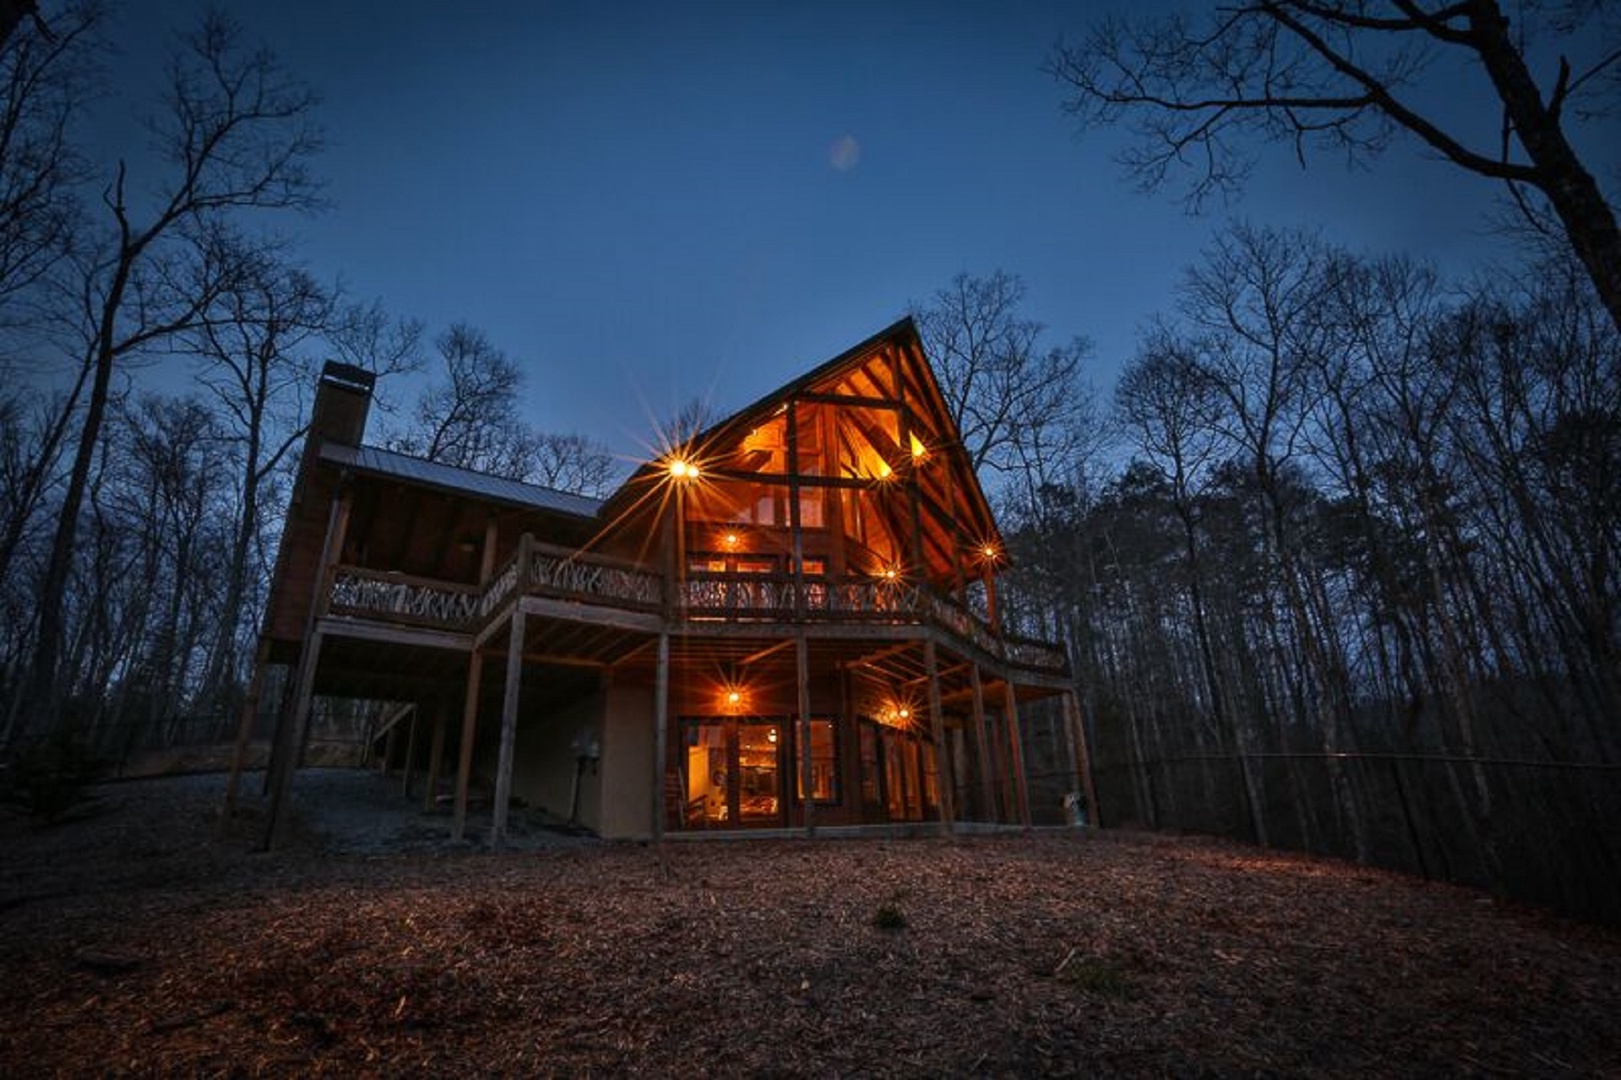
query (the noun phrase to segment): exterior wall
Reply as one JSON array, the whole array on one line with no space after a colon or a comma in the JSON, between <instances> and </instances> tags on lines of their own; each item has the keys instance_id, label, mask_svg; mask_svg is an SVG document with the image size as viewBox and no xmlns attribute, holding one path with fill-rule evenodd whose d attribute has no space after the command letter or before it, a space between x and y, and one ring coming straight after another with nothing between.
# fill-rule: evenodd
<instances>
[{"instance_id":1,"label":"exterior wall","mask_svg":"<svg viewBox=\"0 0 1621 1080\"><path fill-rule=\"evenodd\" d=\"M611 839L645 839L651 836L654 801L653 782L654 733L652 688L646 686L627 684L611 684L606 691L606 706L601 727L601 798L599 835Z\"/></svg>"},{"instance_id":2,"label":"exterior wall","mask_svg":"<svg viewBox=\"0 0 1621 1080\"><path fill-rule=\"evenodd\" d=\"M586 741L599 738L604 699L601 694L589 694L557 710L541 713L524 707L521 700L514 749L512 792L513 796L560 819L568 819L577 762L576 740ZM595 832L600 826L601 767L586 766L580 774L578 821ZM477 766L481 774L494 777L498 763L499 739L481 735Z\"/></svg>"}]
</instances>

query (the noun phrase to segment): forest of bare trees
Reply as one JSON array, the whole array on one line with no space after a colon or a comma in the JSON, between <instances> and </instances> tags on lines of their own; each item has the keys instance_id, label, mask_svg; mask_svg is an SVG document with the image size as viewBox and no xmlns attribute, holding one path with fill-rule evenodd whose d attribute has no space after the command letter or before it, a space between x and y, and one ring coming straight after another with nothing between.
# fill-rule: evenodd
<instances>
[{"instance_id":1,"label":"forest of bare trees","mask_svg":"<svg viewBox=\"0 0 1621 1080\"><path fill-rule=\"evenodd\" d=\"M1306 235L1242 227L1223 233L1182 283L1176 310L1142 344L1113 396L1123 468L1040 485L1034 499L1012 499L1017 586L1005 596L1033 631L1070 641L1093 719L1101 810L1107 820L1223 833L1483 884L1589 911L1617 910L1618 659L1621 655L1621 341L1578 266L1551 264L1516 284L1462 294L1410 260L1357 257Z\"/></svg>"},{"instance_id":2,"label":"forest of bare trees","mask_svg":"<svg viewBox=\"0 0 1621 1080\"><path fill-rule=\"evenodd\" d=\"M1085 340L1056 343L1022 311L1025 287L1015 274L958 275L913 313L973 460L998 500L1014 558L1001 603L1012 628L1069 643L1091 735L1101 822L1211 832L1400 868L1615 919L1621 906L1621 350L1615 313L1613 220L1595 212L1586 187L1538 219L1537 191L1581 166L1540 144L1554 158L1501 167L1520 207L1543 228L1521 271L1489 282L1445 280L1419 260L1344 250L1313 234L1240 224L1217 232L1108 395L1089 389ZM75 138L79 115L100 88L101 12L78 2L11 25L0 49L0 760L68 739L98 754L227 734L244 691L278 528L319 361L337 358L378 373L385 406L398 373L416 372L421 391L385 412L369 440L406 453L594 495L612 489L618 469L591 437L537 431L521 412L522 364L467 323L432 331L313 277L273 222L321 210L316 96L215 16L183 36L154 134L168 153L139 163L99 159ZM1054 65L1093 122L1175 99L1212 61L1116 24ZM1226 24L1245 47L1212 53L1247 79L1285 49L1328 109L1344 66L1315 44L1309 16L1341 6L1256 3ZM1213 125L1177 107L1146 129L1170 155L1136 160L1158 178L1180 151L1277 106L1264 96L1220 105ZM1261 133L1378 149L1391 131L1366 110L1392 105L1364 86L1371 100L1318 127L1305 111ZM1371 29L1499 41L1491 4L1464 3L1453 17ZM1166 84L1132 99L1118 76L1146 62ZM1199 184L1225 184L1243 171L1215 155ZM1558 103L1598 78L1567 73ZM1532 117L1537 134L1560 134L1559 115Z\"/></svg>"},{"instance_id":3,"label":"forest of bare trees","mask_svg":"<svg viewBox=\"0 0 1621 1080\"><path fill-rule=\"evenodd\" d=\"M104 93L106 12L95 2L77 2L17 21L0 47L0 486L0 758L39 748L117 757L133 748L214 737L231 729L245 683L281 519L320 361L338 358L384 377L417 372L423 388L370 434L374 441L423 457L597 495L612 487L617 466L603 445L585 436L538 431L519 414L523 371L475 327L457 323L428 343L421 323L349 296L305 270L277 219L322 211L317 96L221 15L211 13L176 36L163 102L147 125L159 152L137 160L101 160L80 133L92 101Z\"/></svg>"}]
</instances>

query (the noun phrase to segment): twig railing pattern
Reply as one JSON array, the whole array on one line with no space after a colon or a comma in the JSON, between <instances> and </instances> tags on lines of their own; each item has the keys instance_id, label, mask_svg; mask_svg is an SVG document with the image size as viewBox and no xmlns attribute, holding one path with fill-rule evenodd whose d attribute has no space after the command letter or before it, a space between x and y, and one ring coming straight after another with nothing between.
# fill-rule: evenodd
<instances>
[{"instance_id":1,"label":"twig railing pattern","mask_svg":"<svg viewBox=\"0 0 1621 1080\"><path fill-rule=\"evenodd\" d=\"M500 566L483 588L349 566L335 567L329 607L333 614L375 618L466 632L486 626L515 596L534 595L643 611L662 611L666 586L661 576L630 563L530 542ZM929 588L913 583L876 578L796 579L788 575L693 571L675 585L672 599L678 616L688 619L767 622L840 621L937 626L992 658L1024 668L1063 674L1069 668L1063 650L1043 642L1000 636L976 614Z\"/></svg>"}]
</instances>

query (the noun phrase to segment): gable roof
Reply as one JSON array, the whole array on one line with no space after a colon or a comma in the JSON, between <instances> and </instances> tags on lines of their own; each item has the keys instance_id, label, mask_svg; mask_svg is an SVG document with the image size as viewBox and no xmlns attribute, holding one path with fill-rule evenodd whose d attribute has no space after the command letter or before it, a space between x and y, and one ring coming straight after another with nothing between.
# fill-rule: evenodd
<instances>
[{"instance_id":1,"label":"gable roof","mask_svg":"<svg viewBox=\"0 0 1621 1080\"><path fill-rule=\"evenodd\" d=\"M991 507L975 474L938 380L927 358L914 321L907 316L702 431L684 444L639 467L604 503L601 516L611 521L632 511L655 484L664 479L667 454L676 451L699 462L739 443L753 430L781 412L789 401L807 395L816 400L833 400L836 387L876 358L888 354L901 372L898 382L889 388L890 402L934 432L936 445L929 449L942 455L951 475L944 485L947 506L936 506L936 516L958 532L957 543L965 547L994 546L997 559L1005 559L1005 549Z\"/></svg>"}]
</instances>

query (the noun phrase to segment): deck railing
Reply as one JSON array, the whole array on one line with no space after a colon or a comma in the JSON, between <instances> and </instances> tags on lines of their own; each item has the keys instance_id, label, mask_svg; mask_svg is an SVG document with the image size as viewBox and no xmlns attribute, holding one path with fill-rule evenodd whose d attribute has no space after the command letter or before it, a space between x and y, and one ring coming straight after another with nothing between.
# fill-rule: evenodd
<instances>
[{"instance_id":1,"label":"deck railing","mask_svg":"<svg viewBox=\"0 0 1621 1080\"><path fill-rule=\"evenodd\" d=\"M334 571L328 609L334 614L353 615L439 628L464 628L476 621L480 613L480 590L474 586L350 566L337 566Z\"/></svg>"},{"instance_id":2,"label":"deck railing","mask_svg":"<svg viewBox=\"0 0 1621 1080\"><path fill-rule=\"evenodd\" d=\"M675 586L671 598L677 616L694 621L761 622L851 622L936 626L990 656L1023 668L1059 673L1068 671L1064 650L1043 642L999 635L977 615L946 597L918 584L871 578L797 580L787 575L693 571ZM664 610L666 585L660 576L628 562L528 542L495 571L485 588L347 566L335 568L329 608L333 613L463 631L481 628L515 595L538 595L575 602L651 612Z\"/></svg>"}]
</instances>

